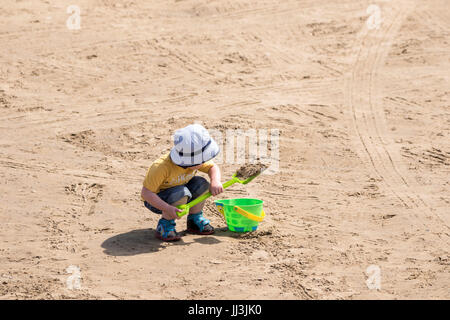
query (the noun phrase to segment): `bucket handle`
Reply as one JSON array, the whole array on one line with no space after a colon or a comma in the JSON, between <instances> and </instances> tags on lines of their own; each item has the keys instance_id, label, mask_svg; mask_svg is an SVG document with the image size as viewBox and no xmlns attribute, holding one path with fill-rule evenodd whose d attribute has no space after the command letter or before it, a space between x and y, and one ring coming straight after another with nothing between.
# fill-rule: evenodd
<instances>
[{"instance_id":1,"label":"bucket handle","mask_svg":"<svg viewBox=\"0 0 450 320\"><path fill-rule=\"evenodd\" d=\"M251 220L259 222L262 222L265 217L265 213L263 209L262 211L262 215L261 216L257 216L237 206L233 206L235 207L233 208L235 211ZM216 203L216 206L219 212L224 216L225 216L224 211L223 204L219 203Z\"/></svg>"},{"instance_id":2,"label":"bucket handle","mask_svg":"<svg viewBox=\"0 0 450 320\"><path fill-rule=\"evenodd\" d=\"M261 222L264 220L265 214L264 210L262 210L262 212L261 216L257 216L237 206L234 206L233 209L238 213L249 219L254 221Z\"/></svg>"}]
</instances>

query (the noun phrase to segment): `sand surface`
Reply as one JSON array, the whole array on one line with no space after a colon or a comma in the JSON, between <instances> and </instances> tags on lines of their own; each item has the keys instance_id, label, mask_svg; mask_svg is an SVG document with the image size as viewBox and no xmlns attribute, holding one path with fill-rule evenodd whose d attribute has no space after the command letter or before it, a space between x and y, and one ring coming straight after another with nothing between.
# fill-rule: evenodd
<instances>
[{"instance_id":1,"label":"sand surface","mask_svg":"<svg viewBox=\"0 0 450 320\"><path fill-rule=\"evenodd\" d=\"M450 11L447 0L373 0L262 0L93 0L61 1L1 0L0 9L0 299L8 299L366 299L450 298L450 35ZM226 225L209 198L205 212L218 231L212 236L185 235L180 243L166 244L153 238L158 216L144 208L139 197L144 175L152 161L171 148L173 131L196 121L210 129L279 130L279 173L263 174L247 185L234 185L218 198L252 197L264 200L267 217L254 234L238 235L227 231ZM80 30L68 30L66 8L75 2L81 9ZM372 3L380 8L381 26L370 28L368 8ZM225 182L241 164L224 162L221 166ZM373 276L377 269L381 280L379 290L365 282ZM81 280L79 289L66 286L75 277ZM178 231L185 230L185 218L178 221Z\"/></svg>"}]
</instances>

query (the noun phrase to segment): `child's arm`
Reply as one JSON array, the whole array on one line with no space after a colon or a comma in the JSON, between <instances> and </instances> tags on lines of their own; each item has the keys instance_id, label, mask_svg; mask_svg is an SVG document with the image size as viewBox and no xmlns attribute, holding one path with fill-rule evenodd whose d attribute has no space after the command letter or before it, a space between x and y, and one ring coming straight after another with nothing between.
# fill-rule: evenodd
<instances>
[{"instance_id":1,"label":"child's arm","mask_svg":"<svg viewBox=\"0 0 450 320\"><path fill-rule=\"evenodd\" d=\"M163 213L162 215L164 219L171 220L173 219L177 219L181 218L177 215L177 212L181 212L183 211L179 209L174 206L171 205L162 200L158 195L144 187L142 187L141 195L143 199L149 203L154 207L162 211Z\"/></svg>"},{"instance_id":2,"label":"child's arm","mask_svg":"<svg viewBox=\"0 0 450 320\"><path fill-rule=\"evenodd\" d=\"M213 196L215 196L223 192L224 191L223 187L221 183L221 174L220 169L215 163L214 166L209 169L208 174L210 178L210 191Z\"/></svg>"}]
</instances>

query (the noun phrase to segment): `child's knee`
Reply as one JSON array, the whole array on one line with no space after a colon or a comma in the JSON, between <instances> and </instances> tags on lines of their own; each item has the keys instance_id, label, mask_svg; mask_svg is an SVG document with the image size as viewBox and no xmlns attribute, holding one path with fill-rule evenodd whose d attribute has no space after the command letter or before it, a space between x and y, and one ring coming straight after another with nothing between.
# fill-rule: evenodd
<instances>
[{"instance_id":1,"label":"child's knee","mask_svg":"<svg viewBox=\"0 0 450 320\"><path fill-rule=\"evenodd\" d=\"M195 176L197 177L192 178L189 184L189 188L194 198L199 196L203 194L209 190L210 183L204 178L199 176Z\"/></svg>"}]
</instances>

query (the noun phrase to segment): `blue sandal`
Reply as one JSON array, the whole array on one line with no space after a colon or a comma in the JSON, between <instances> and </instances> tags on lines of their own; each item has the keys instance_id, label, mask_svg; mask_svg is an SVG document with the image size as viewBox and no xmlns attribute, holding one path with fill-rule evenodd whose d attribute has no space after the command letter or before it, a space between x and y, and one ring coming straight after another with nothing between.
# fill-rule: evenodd
<instances>
[{"instance_id":1,"label":"blue sandal","mask_svg":"<svg viewBox=\"0 0 450 320\"><path fill-rule=\"evenodd\" d=\"M176 226L175 220L168 220L161 218L158 223L157 229L156 232L156 237L161 240L164 241L177 241L181 239L181 238L180 234L176 232L175 226Z\"/></svg>"},{"instance_id":2,"label":"blue sandal","mask_svg":"<svg viewBox=\"0 0 450 320\"><path fill-rule=\"evenodd\" d=\"M187 231L191 233L202 235L209 235L214 233L214 228L210 225L210 221L204 217L203 216L203 212L198 213L194 214L189 214L187 220Z\"/></svg>"}]
</instances>

